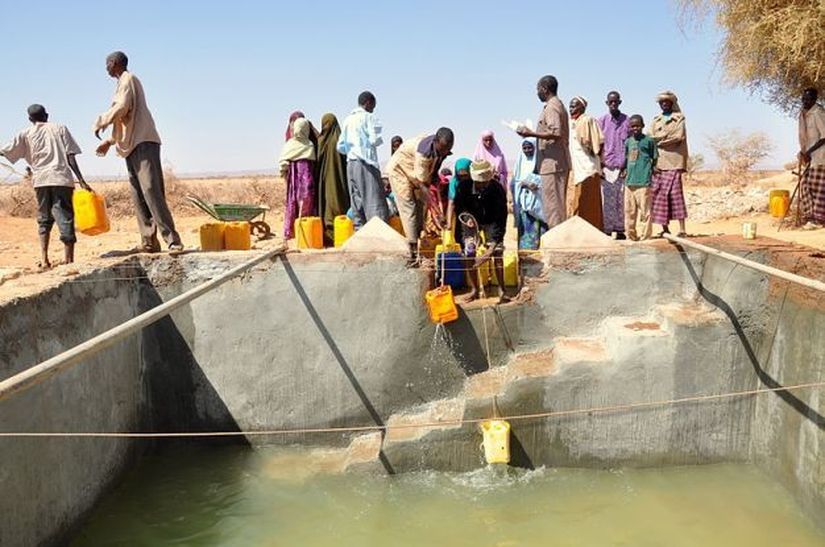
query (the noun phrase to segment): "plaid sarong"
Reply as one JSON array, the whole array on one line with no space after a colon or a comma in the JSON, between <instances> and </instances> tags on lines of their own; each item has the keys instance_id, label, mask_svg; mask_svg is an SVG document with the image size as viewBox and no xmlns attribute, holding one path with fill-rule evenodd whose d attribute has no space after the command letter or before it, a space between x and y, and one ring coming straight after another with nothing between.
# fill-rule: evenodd
<instances>
[{"instance_id":1,"label":"plaid sarong","mask_svg":"<svg viewBox=\"0 0 825 547\"><path fill-rule=\"evenodd\" d=\"M800 183L800 202L802 213L802 222L812 222L818 224L825 224L825 165L817 165L808 167Z\"/></svg>"},{"instance_id":2,"label":"plaid sarong","mask_svg":"<svg viewBox=\"0 0 825 547\"><path fill-rule=\"evenodd\" d=\"M651 220L653 224L665 225L671 220L681 220L687 218L687 214L682 185L682 170L665 170L658 174L653 174L651 189Z\"/></svg>"}]
</instances>

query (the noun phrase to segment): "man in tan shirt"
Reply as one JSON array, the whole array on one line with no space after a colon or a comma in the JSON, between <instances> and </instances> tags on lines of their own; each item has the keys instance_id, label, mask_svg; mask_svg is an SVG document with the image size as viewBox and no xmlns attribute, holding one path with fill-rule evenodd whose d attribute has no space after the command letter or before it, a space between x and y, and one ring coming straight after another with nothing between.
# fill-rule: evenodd
<instances>
[{"instance_id":1,"label":"man in tan shirt","mask_svg":"<svg viewBox=\"0 0 825 547\"><path fill-rule=\"evenodd\" d=\"M807 166L800 184L800 202L802 209L802 220L805 224L804 229L815 229L825 227L825 108L818 104L818 91L814 88L808 88L803 92L802 101L802 107L799 118L799 136L800 146L799 159L802 164Z\"/></svg>"},{"instance_id":2,"label":"man in tan shirt","mask_svg":"<svg viewBox=\"0 0 825 547\"><path fill-rule=\"evenodd\" d=\"M570 168L569 149L569 122L567 112L563 104L557 96L558 82L554 76L548 75L541 78L537 84L537 93L539 100L545 103L535 131L521 126L516 133L525 138L532 137L537 139L536 162L536 171L542 178L542 203L549 228L554 227L567 219L566 207L567 185Z\"/></svg>"},{"instance_id":3,"label":"man in tan shirt","mask_svg":"<svg viewBox=\"0 0 825 547\"><path fill-rule=\"evenodd\" d=\"M140 250L144 252L160 252L160 246L157 236L158 228L171 251L179 251L183 248L165 197L164 181L160 155L160 139L146 101L142 85L138 78L127 70L128 58L123 52L116 51L106 58L106 70L110 76L117 79L117 86L111 107L96 119L93 128L96 137L109 126L113 127L111 137L103 141L97 148L97 155L104 157L113 143L116 147L117 153L126 160L142 241Z\"/></svg>"},{"instance_id":4,"label":"man in tan shirt","mask_svg":"<svg viewBox=\"0 0 825 547\"><path fill-rule=\"evenodd\" d=\"M394 194L402 225L407 238L410 251L408 267L418 266L417 246L424 219L424 210L429 194L429 184L438 183L438 172L444 159L451 154L454 138L452 130L443 126L434 135L423 135L404 141L392 156L386 167L391 187Z\"/></svg>"},{"instance_id":5,"label":"man in tan shirt","mask_svg":"<svg viewBox=\"0 0 825 547\"><path fill-rule=\"evenodd\" d=\"M664 91L655 98L662 112L653 119L650 135L655 141L658 148L658 159L652 182L651 193L651 222L662 225L662 231L659 235L669 232L669 222L676 219L679 224L679 237L686 237L685 222L687 214L682 184L682 176L687 166L688 152L685 119L680 107L676 94L671 91Z\"/></svg>"}]
</instances>

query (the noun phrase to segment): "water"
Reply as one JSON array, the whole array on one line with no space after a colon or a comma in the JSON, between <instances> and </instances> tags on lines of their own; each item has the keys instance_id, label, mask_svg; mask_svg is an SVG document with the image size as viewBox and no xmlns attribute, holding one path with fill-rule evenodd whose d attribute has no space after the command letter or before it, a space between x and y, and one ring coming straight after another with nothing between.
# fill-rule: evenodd
<instances>
[{"instance_id":1,"label":"water","mask_svg":"<svg viewBox=\"0 0 825 547\"><path fill-rule=\"evenodd\" d=\"M788 493L749 466L723 465L660 469L612 471L545 469L533 471L487 468L468 473L421 472L390 477L357 475L317 476L299 480L282 478L299 475L273 466L275 451L227 448L177 448L146 459L113 494L103 501L74 542L73 546L129 545L334 546L528 546L535 545L574 546L804 546L825 545L825 535L803 516Z\"/></svg>"}]
</instances>

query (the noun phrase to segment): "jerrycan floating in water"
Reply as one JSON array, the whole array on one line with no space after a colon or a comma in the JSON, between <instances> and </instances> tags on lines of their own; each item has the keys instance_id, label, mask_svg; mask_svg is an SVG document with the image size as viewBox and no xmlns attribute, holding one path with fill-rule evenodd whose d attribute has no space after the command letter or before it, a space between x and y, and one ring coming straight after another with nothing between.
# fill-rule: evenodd
<instances>
[{"instance_id":1,"label":"jerrycan floating in water","mask_svg":"<svg viewBox=\"0 0 825 547\"><path fill-rule=\"evenodd\" d=\"M225 223L221 222L215 223L205 223L199 227L200 246L202 251L219 251L224 249L224 239Z\"/></svg>"},{"instance_id":2,"label":"jerrycan floating in water","mask_svg":"<svg viewBox=\"0 0 825 547\"><path fill-rule=\"evenodd\" d=\"M508 422L503 420L491 420L480 423L483 436L483 448L485 455L485 459L488 464L500 463L507 464L510 460L510 426Z\"/></svg>"},{"instance_id":3,"label":"jerrycan floating in water","mask_svg":"<svg viewBox=\"0 0 825 547\"><path fill-rule=\"evenodd\" d=\"M788 190L778 189L772 189L769 194L769 207L770 213L773 218L783 218L788 213L790 198L790 194Z\"/></svg>"},{"instance_id":4,"label":"jerrycan floating in water","mask_svg":"<svg viewBox=\"0 0 825 547\"><path fill-rule=\"evenodd\" d=\"M302 217L295 220L294 227L294 231L298 249L323 249L323 224L320 217Z\"/></svg>"},{"instance_id":5,"label":"jerrycan floating in water","mask_svg":"<svg viewBox=\"0 0 825 547\"><path fill-rule=\"evenodd\" d=\"M518 252L514 250L505 250L503 254L503 262L504 284L509 287L518 286L519 280ZM494 271L490 273L492 285L498 285L498 281Z\"/></svg>"},{"instance_id":6,"label":"jerrycan floating in water","mask_svg":"<svg viewBox=\"0 0 825 547\"><path fill-rule=\"evenodd\" d=\"M75 226L77 231L90 236L101 234L109 231L110 225L105 206L105 201L102 195L81 189L74 190L72 199L75 218Z\"/></svg>"},{"instance_id":7,"label":"jerrycan floating in water","mask_svg":"<svg viewBox=\"0 0 825 547\"><path fill-rule=\"evenodd\" d=\"M425 301L428 307L429 315L432 322L437 324L442 323L447 323L458 319L458 311L456 307L451 287L448 284L429 291L425 295Z\"/></svg>"},{"instance_id":8,"label":"jerrycan floating in water","mask_svg":"<svg viewBox=\"0 0 825 547\"><path fill-rule=\"evenodd\" d=\"M249 250L251 247L251 232L249 222L233 222L225 223L224 234L224 248L227 250Z\"/></svg>"},{"instance_id":9,"label":"jerrycan floating in water","mask_svg":"<svg viewBox=\"0 0 825 547\"><path fill-rule=\"evenodd\" d=\"M354 225L352 220L345 215L339 215L334 218L334 247L341 247L354 233Z\"/></svg>"}]
</instances>

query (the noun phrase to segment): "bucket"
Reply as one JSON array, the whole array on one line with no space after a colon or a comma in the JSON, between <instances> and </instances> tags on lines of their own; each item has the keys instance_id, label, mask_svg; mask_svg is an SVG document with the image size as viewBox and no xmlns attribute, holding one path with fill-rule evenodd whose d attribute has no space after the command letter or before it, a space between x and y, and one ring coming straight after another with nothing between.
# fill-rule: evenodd
<instances>
[{"instance_id":1,"label":"bucket","mask_svg":"<svg viewBox=\"0 0 825 547\"><path fill-rule=\"evenodd\" d=\"M484 451L485 459L488 464L506 464L510 462L510 425L507 421L501 420L489 420L480 424L483 436L483 441L482 446Z\"/></svg>"},{"instance_id":2,"label":"bucket","mask_svg":"<svg viewBox=\"0 0 825 547\"><path fill-rule=\"evenodd\" d=\"M91 236L101 234L109 231L110 225L106 210L105 201L102 195L82 189L78 189L73 192L72 199L75 218L75 228L83 234Z\"/></svg>"},{"instance_id":3,"label":"bucket","mask_svg":"<svg viewBox=\"0 0 825 547\"><path fill-rule=\"evenodd\" d=\"M334 218L334 247L341 247L354 233L354 224L352 220L345 215L339 215Z\"/></svg>"},{"instance_id":4,"label":"bucket","mask_svg":"<svg viewBox=\"0 0 825 547\"><path fill-rule=\"evenodd\" d=\"M251 231L249 222L244 221L240 222L231 222L225 223L224 232L224 248L227 250L249 250L251 247Z\"/></svg>"},{"instance_id":5,"label":"bucket","mask_svg":"<svg viewBox=\"0 0 825 547\"><path fill-rule=\"evenodd\" d=\"M425 301L427 305L431 321L437 324L450 322L458 319L458 311L456 307L451 287L448 284L429 291L425 295Z\"/></svg>"},{"instance_id":6,"label":"bucket","mask_svg":"<svg viewBox=\"0 0 825 547\"><path fill-rule=\"evenodd\" d=\"M742 225L742 238L750 240L756 239L757 233L757 224L754 222L744 222Z\"/></svg>"},{"instance_id":7,"label":"bucket","mask_svg":"<svg viewBox=\"0 0 825 547\"><path fill-rule=\"evenodd\" d=\"M302 217L296 219L294 225L294 231L298 249L323 249L323 224L320 217Z\"/></svg>"},{"instance_id":8,"label":"bucket","mask_svg":"<svg viewBox=\"0 0 825 547\"><path fill-rule=\"evenodd\" d=\"M200 226L199 230L200 244L201 251L219 251L224 249L224 241L225 223L221 222L214 223L206 223Z\"/></svg>"},{"instance_id":9,"label":"bucket","mask_svg":"<svg viewBox=\"0 0 825 547\"><path fill-rule=\"evenodd\" d=\"M773 218L783 218L786 216L789 209L790 199L790 193L788 190L774 189L769 192L769 209L770 213Z\"/></svg>"}]
</instances>

